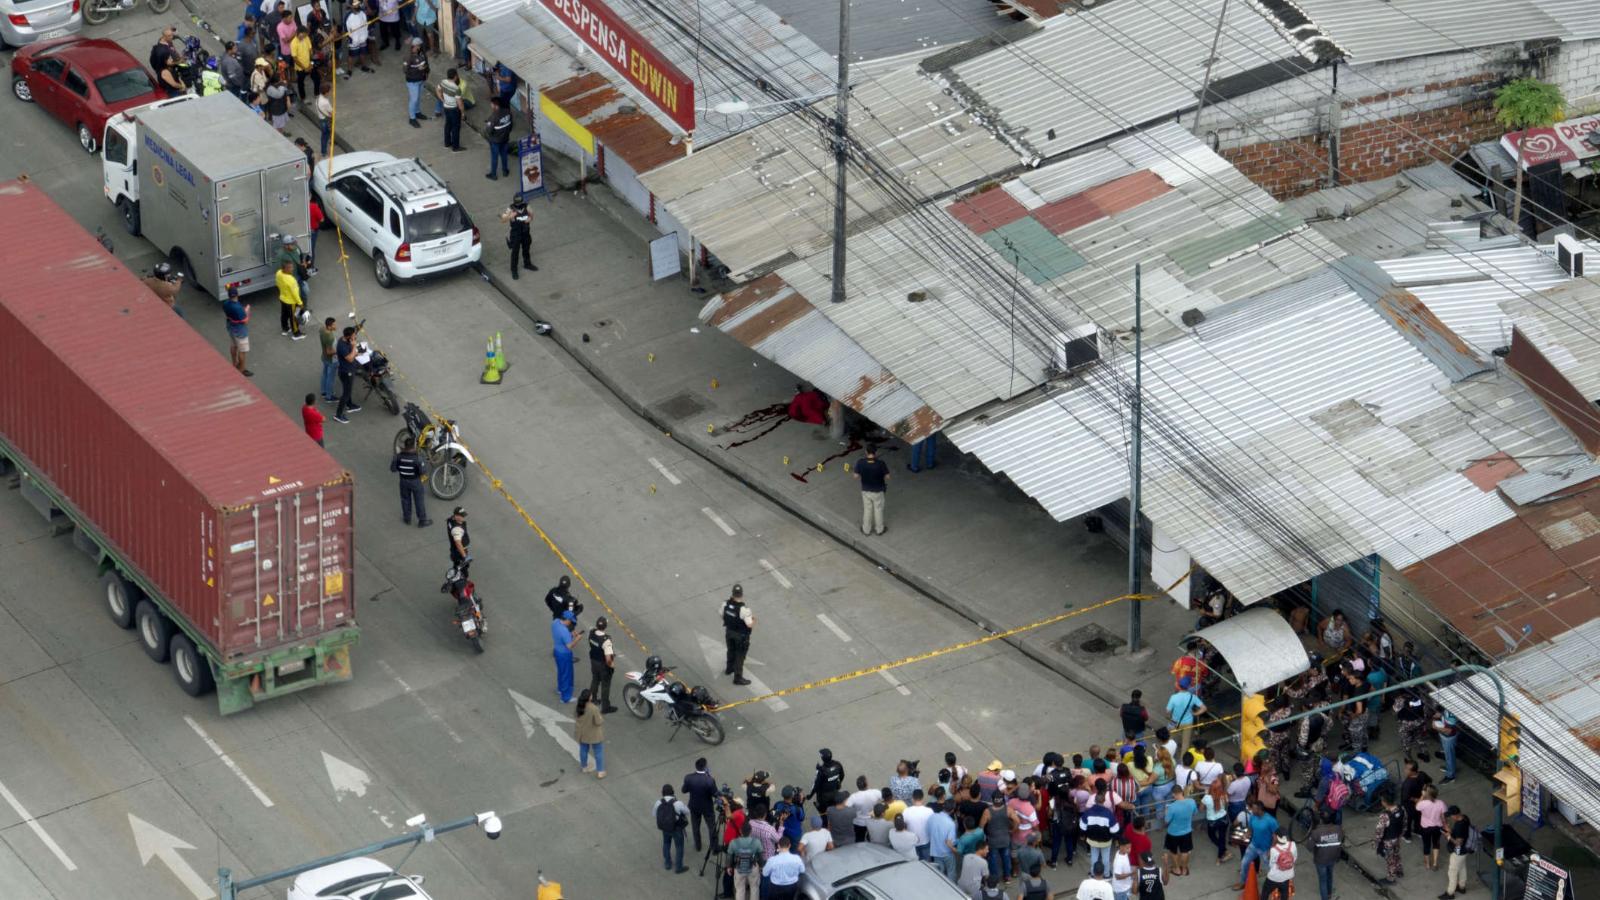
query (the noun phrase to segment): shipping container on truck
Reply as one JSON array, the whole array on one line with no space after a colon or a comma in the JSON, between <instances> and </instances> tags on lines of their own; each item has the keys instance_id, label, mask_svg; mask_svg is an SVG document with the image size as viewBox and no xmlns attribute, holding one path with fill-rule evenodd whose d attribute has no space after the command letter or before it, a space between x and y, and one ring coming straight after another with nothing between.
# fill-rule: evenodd
<instances>
[{"instance_id":1,"label":"shipping container on truck","mask_svg":"<svg viewBox=\"0 0 1600 900\"><path fill-rule=\"evenodd\" d=\"M275 259L285 235L293 237L302 250L309 249L309 167L302 151L233 96L224 92L203 97L185 96L159 101L118 114L107 121L101 152L105 196L120 212L128 232L146 237L181 270L189 270L196 286L220 300L233 285L245 294L274 287Z\"/></svg>"},{"instance_id":2,"label":"shipping container on truck","mask_svg":"<svg viewBox=\"0 0 1600 900\"><path fill-rule=\"evenodd\" d=\"M279 695L351 678L350 651L358 636L354 613L353 477L40 189L22 181L0 182L0 436L0 462L17 470L22 493L100 566L100 603L117 626L136 629L145 652L158 663L170 661L179 686L196 697L215 688L225 715Z\"/></svg>"}]
</instances>

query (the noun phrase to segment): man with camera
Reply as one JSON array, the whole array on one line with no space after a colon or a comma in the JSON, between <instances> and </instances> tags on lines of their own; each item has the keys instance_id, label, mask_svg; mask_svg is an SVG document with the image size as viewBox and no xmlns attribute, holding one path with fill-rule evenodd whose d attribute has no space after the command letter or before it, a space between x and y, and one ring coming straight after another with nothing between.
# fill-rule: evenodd
<instances>
[{"instance_id":1,"label":"man with camera","mask_svg":"<svg viewBox=\"0 0 1600 900\"><path fill-rule=\"evenodd\" d=\"M771 808L770 794L772 786L767 772L758 770L747 780L742 783L745 790L745 805L750 819L765 819Z\"/></svg>"}]
</instances>

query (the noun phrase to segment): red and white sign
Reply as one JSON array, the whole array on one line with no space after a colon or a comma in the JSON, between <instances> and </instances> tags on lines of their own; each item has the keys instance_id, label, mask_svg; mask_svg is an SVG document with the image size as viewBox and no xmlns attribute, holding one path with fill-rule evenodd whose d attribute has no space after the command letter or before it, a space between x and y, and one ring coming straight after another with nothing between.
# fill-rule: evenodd
<instances>
[{"instance_id":1,"label":"red and white sign","mask_svg":"<svg viewBox=\"0 0 1600 900\"><path fill-rule=\"evenodd\" d=\"M587 45L599 54L609 67L623 77L686 132L692 132L695 128L694 83L648 43L618 15L598 0L538 0L541 4Z\"/></svg>"},{"instance_id":2,"label":"red and white sign","mask_svg":"<svg viewBox=\"0 0 1600 900\"><path fill-rule=\"evenodd\" d=\"M1512 156L1517 156L1520 144L1522 164L1526 167L1558 159L1565 166L1600 154L1600 149L1586 143L1585 137L1600 128L1600 114L1559 122L1554 127L1530 129L1522 133L1513 133L1503 136L1502 145Z\"/></svg>"}]
</instances>

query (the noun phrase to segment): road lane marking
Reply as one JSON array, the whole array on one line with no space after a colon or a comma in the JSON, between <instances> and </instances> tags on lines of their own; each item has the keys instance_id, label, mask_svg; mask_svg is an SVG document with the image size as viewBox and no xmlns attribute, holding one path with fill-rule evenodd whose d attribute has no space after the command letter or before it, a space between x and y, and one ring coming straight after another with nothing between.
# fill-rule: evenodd
<instances>
[{"instance_id":1,"label":"road lane marking","mask_svg":"<svg viewBox=\"0 0 1600 900\"><path fill-rule=\"evenodd\" d=\"M662 475L671 484L675 486L681 484L681 479L670 471L664 464L654 457L650 457L648 460Z\"/></svg>"},{"instance_id":2,"label":"road lane marking","mask_svg":"<svg viewBox=\"0 0 1600 900\"><path fill-rule=\"evenodd\" d=\"M702 634L696 634L707 664L713 672L721 672L726 660L725 647L714 639ZM752 683L747 688L757 695L770 693L764 682L746 670L745 678ZM767 706L774 711L784 711L790 706L780 698L770 698L765 701ZM758 665L756 661L747 657L746 662L747 666Z\"/></svg>"},{"instance_id":3,"label":"road lane marking","mask_svg":"<svg viewBox=\"0 0 1600 900\"><path fill-rule=\"evenodd\" d=\"M763 558L758 561L774 578L784 589L792 589L794 584L772 563L768 560Z\"/></svg>"},{"instance_id":4,"label":"road lane marking","mask_svg":"<svg viewBox=\"0 0 1600 900\"><path fill-rule=\"evenodd\" d=\"M4 784L0 782L0 795L20 818L68 871L76 871L77 867L64 851L29 812L23 807L15 796Z\"/></svg>"},{"instance_id":5,"label":"road lane marking","mask_svg":"<svg viewBox=\"0 0 1600 900\"><path fill-rule=\"evenodd\" d=\"M406 683L386 660L378 659L379 666L403 689L403 691L417 701L427 715L446 729L447 733L455 743L464 744L463 739L446 723L441 715L423 698Z\"/></svg>"},{"instance_id":6,"label":"road lane marking","mask_svg":"<svg viewBox=\"0 0 1600 900\"><path fill-rule=\"evenodd\" d=\"M128 818L142 865L147 866L151 858L158 858L197 900L208 900L216 895L209 882L200 876L177 851L196 849L193 845L129 813Z\"/></svg>"},{"instance_id":7,"label":"road lane marking","mask_svg":"<svg viewBox=\"0 0 1600 900\"><path fill-rule=\"evenodd\" d=\"M531 738L536 730L542 729L562 747L576 761L580 759L580 747L570 728L573 720L560 712L547 707L516 691L508 689L509 694L514 703L526 737Z\"/></svg>"},{"instance_id":8,"label":"road lane marking","mask_svg":"<svg viewBox=\"0 0 1600 900\"><path fill-rule=\"evenodd\" d=\"M953 729L949 725L942 721L937 721L936 725L956 746L959 751L966 752L971 752L974 748L969 744Z\"/></svg>"},{"instance_id":9,"label":"road lane marking","mask_svg":"<svg viewBox=\"0 0 1600 900\"><path fill-rule=\"evenodd\" d=\"M879 673L888 683L896 687L897 691L904 696L911 696L911 690L902 684L897 677L887 670L882 670Z\"/></svg>"},{"instance_id":10,"label":"road lane marking","mask_svg":"<svg viewBox=\"0 0 1600 900\"><path fill-rule=\"evenodd\" d=\"M238 764L214 741L192 717L185 715L184 719L190 727L207 745L229 770L233 772L265 807L272 808L274 803L246 774Z\"/></svg>"},{"instance_id":11,"label":"road lane marking","mask_svg":"<svg viewBox=\"0 0 1600 900\"><path fill-rule=\"evenodd\" d=\"M368 773L322 750L322 757L329 780L335 792L336 800L341 801L346 793L352 793L358 797L364 797L371 779Z\"/></svg>"},{"instance_id":12,"label":"road lane marking","mask_svg":"<svg viewBox=\"0 0 1600 900\"><path fill-rule=\"evenodd\" d=\"M728 536L736 536L736 531L731 527L713 510L709 507L703 507L701 511Z\"/></svg>"},{"instance_id":13,"label":"road lane marking","mask_svg":"<svg viewBox=\"0 0 1600 900\"><path fill-rule=\"evenodd\" d=\"M842 628L838 625L825 614L818 613L817 618L843 642L848 643L852 641L852 637Z\"/></svg>"}]
</instances>

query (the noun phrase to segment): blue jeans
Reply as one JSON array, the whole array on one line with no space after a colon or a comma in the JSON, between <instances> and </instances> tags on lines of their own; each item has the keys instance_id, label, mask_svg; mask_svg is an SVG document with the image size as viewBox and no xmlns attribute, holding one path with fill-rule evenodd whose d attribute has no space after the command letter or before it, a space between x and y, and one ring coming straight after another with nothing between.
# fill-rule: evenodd
<instances>
[{"instance_id":1,"label":"blue jeans","mask_svg":"<svg viewBox=\"0 0 1600 900\"><path fill-rule=\"evenodd\" d=\"M444 110L444 146L454 149L460 149L461 115L461 109L457 108Z\"/></svg>"},{"instance_id":2,"label":"blue jeans","mask_svg":"<svg viewBox=\"0 0 1600 900\"><path fill-rule=\"evenodd\" d=\"M918 860L927 861L930 859L930 845L926 844L918 844L915 849Z\"/></svg>"},{"instance_id":3,"label":"blue jeans","mask_svg":"<svg viewBox=\"0 0 1600 900\"><path fill-rule=\"evenodd\" d=\"M320 394L325 399L334 398L334 382L337 365L335 359L330 357L323 359L320 387Z\"/></svg>"},{"instance_id":4,"label":"blue jeans","mask_svg":"<svg viewBox=\"0 0 1600 900\"><path fill-rule=\"evenodd\" d=\"M1333 893L1333 865L1315 865L1319 884L1320 900L1330 900Z\"/></svg>"},{"instance_id":5,"label":"blue jeans","mask_svg":"<svg viewBox=\"0 0 1600 900\"><path fill-rule=\"evenodd\" d=\"M1112 850L1110 845L1099 847L1089 844L1089 871L1092 873L1097 862L1102 866L1103 875L1109 879L1112 866Z\"/></svg>"},{"instance_id":6,"label":"blue jeans","mask_svg":"<svg viewBox=\"0 0 1600 900\"><path fill-rule=\"evenodd\" d=\"M988 866L990 875L998 879L1009 879L1012 874L1011 847L999 848L991 846L988 858Z\"/></svg>"},{"instance_id":7,"label":"blue jeans","mask_svg":"<svg viewBox=\"0 0 1600 900\"><path fill-rule=\"evenodd\" d=\"M1244 883L1249 876L1250 865L1254 861L1266 861L1269 848L1258 847L1253 844L1246 848L1241 860L1239 882Z\"/></svg>"},{"instance_id":8,"label":"blue jeans","mask_svg":"<svg viewBox=\"0 0 1600 900\"><path fill-rule=\"evenodd\" d=\"M1078 832L1067 833L1062 827L1051 827L1051 854L1048 861L1054 864L1060 856L1060 852L1064 847L1066 852L1065 858L1068 865L1072 864L1078 842Z\"/></svg>"},{"instance_id":9,"label":"blue jeans","mask_svg":"<svg viewBox=\"0 0 1600 900\"><path fill-rule=\"evenodd\" d=\"M320 152L323 157L326 157L329 151L332 129L332 118L322 120L320 128Z\"/></svg>"},{"instance_id":10,"label":"blue jeans","mask_svg":"<svg viewBox=\"0 0 1600 900\"><path fill-rule=\"evenodd\" d=\"M1245 810L1246 806L1245 802L1228 801L1227 806L1227 817L1230 822L1237 819L1239 814Z\"/></svg>"},{"instance_id":11,"label":"blue jeans","mask_svg":"<svg viewBox=\"0 0 1600 900\"><path fill-rule=\"evenodd\" d=\"M1153 804L1153 810L1146 815L1152 815L1155 822L1164 822L1164 814L1170 800L1175 784L1169 781L1163 784L1152 786L1149 790Z\"/></svg>"},{"instance_id":12,"label":"blue jeans","mask_svg":"<svg viewBox=\"0 0 1600 900\"><path fill-rule=\"evenodd\" d=\"M420 109L420 102L421 92L424 82L415 82L407 81L406 86L408 97L408 108L409 118L413 120L417 119Z\"/></svg>"},{"instance_id":13,"label":"blue jeans","mask_svg":"<svg viewBox=\"0 0 1600 900\"><path fill-rule=\"evenodd\" d=\"M509 175L509 142L489 142L489 175L494 176L498 170L501 174Z\"/></svg>"},{"instance_id":14,"label":"blue jeans","mask_svg":"<svg viewBox=\"0 0 1600 900\"><path fill-rule=\"evenodd\" d=\"M1456 746L1460 734L1448 736L1441 736L1441 747L1444 758L1444 774L1446 778L1454 778L1456 774Z\"/></svg>"},{"instance_id":15,"label":"blue jeans","mask_svg":"<svg viewBox=\"0 0 1600 900\"><path fill-rule=\"evenodd\" d=\"M669 832L662 832L662 848L664 869L683 868L684 829L675 829Z\"/></svg>"},{"instance_id":16,"label":"blue jeans","mask_svg":"<svg viewBox=\"0 0 1600 900\"><path fill-rule=\"evenodd\" d=\"M947 853L945 856L935 857L931 860L951 882L956 882L959 876L958 871L958 862L955 856Z\"/></svg>"},{"instance_id":17,"label":"blue jeans","mask_svg":"<svg viewBox=\"0 0 1600 900\"><path fill-rule=\"evenodd\" d=\"M594 756L596 771L605 772L603 743L580 743L580 770L586 767L591 748Z\"/></svg>"}]
</instances>

